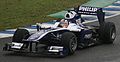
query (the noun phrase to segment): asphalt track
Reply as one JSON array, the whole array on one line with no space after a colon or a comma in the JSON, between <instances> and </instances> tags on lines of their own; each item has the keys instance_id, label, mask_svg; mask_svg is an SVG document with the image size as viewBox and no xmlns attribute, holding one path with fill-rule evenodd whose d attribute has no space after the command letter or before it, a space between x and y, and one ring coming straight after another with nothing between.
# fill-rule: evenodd
<instances>
[{"instance_id":1,"label":"asphalt track","mask_svg":"<svg viewBox=\"0 0 120 62\"><path fill-rule=\"evenodd\" d=\"M0 39L0 62L120 62L120 15L118 16L107 19L107 21L111 21L115 23L116 24L117 32L117 37L114 43L115 44L104 45L106 44L100 45L98 45L96 46L83 49L77 50L75 54L70 56L68 56L64 58L58 58L51 56L46 56L30 54L14 54L11 52L6 52L2 51L2 46L3 48L4 44L11 41L11 38L8 38Z\"/></svg>"}]
</instances>

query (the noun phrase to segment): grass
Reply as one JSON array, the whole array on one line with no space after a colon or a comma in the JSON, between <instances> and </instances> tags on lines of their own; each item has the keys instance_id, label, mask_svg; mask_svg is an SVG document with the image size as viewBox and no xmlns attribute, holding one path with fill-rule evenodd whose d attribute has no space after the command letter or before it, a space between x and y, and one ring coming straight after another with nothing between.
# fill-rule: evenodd
<instances>
[{"instance_id":1,"label":"grass","mask_svg":"<svg viewBox=\"0 0 120 62\"><path fill-rule=\"evenodd\" d=\"M82 4L90 0L0 0L0 30L8 29L13 28L15 28L23 26L27 26L33 24L35 24L37 22L45 22L51 20L52 18L46 16L46 15L60 11L65 9L68 8L74 7Z\"/></svg>"}]
</instances>

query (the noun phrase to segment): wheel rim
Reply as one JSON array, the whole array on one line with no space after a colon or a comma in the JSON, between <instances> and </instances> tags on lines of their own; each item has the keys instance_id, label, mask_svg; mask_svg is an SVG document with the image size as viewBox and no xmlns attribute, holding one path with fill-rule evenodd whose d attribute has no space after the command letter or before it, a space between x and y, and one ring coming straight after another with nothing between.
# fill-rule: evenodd
<instances>
[{"instance_id":1,"label":"wheel rim","mask_svg":"<svg viewBox=\"0 0 120 62\"><path fill-rule=\"evenodd\" d=\"M116 36L116 34L115 30L114 30L111 36L112 40L114 40Z\"/></svg>"},{"instance_id":2,"label":"wheel rim","mask_svg":"<svg viewBox=\"0 0 120 62\"><path fill-rule=\"evenodd\" d=\"M74 37L70 40L71 42L70 46L73 52L74 51L75 51L77 47L77 44L76 37Z\"/></svg>"}]
</instances>

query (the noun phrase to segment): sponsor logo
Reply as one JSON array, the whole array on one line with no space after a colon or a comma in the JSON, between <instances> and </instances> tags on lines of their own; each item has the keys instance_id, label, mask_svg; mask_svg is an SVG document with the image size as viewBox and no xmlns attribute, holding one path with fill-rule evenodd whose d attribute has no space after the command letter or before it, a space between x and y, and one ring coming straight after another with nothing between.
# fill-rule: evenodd
<instances>
[{"instance_id":1,"label":"sponsor logo","mask_svg":"<svg viewBox=\"0 0 120 62\"><path fill-rule=\"evenodd\" d=\"M88 39L92 37L92 34L87 34L83 37L87 39Z\"/></svg>"},{"instance_id":2,"label":"sponsor logo","mask_svg":"<svg viewBox=\"0 0 120 62\"><path fill-rule=\"evenodd\" d=\"M86 7L80 6L79 9L81 11L86 11L95 12L99 9L98 8L92 7Z\"/></svg>"},{"instance_id":3,"label":"sponsor logo","mask_svg":"<svg viewBox=\"0 0 120 62\"><path fill-rule=\"evenodd\" d=\"M10 48L14 48L19 49L23 46L23 43L18 43L12 42L12 47Z\"/></svg>"}]
</instances>

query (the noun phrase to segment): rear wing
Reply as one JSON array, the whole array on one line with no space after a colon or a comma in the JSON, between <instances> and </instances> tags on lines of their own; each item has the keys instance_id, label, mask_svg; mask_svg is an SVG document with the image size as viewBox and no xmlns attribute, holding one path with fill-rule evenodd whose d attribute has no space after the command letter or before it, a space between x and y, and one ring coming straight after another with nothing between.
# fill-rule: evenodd
<instances>
[{"instance_id":1,"label":"rear wing","mask_svg":"<svg viewBox=\"0 0 120 62\"><path fill-rule=\"evenodd\" d=\"M81 16L82 14L85 15L96 15L98 19L100 25L102 25L104 22L105 18L105 14L102 9L102 8L95 7L83 6L78 6L77 8L73 8L75 9L70 11L75 11L77 13Z\"/></svg>"},{"instance_id":2,"label":"rear wing","mask_svg":"<svg viewBox=\"0 0 120 62\"><path fill-rule=\"evenodd\" d=\"M102 8L92 7L85 6L82 6L78 7L77 11L78 9L77 13L88 15L97 15L98 10L99 11L102 11Z\"/></svg>"}]
</instances>

